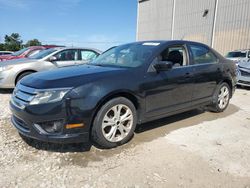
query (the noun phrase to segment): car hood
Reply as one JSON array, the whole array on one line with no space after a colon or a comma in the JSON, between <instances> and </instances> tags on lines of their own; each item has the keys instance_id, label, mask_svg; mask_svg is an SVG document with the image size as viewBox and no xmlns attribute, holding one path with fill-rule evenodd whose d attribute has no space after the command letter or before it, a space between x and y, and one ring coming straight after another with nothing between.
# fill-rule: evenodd
<instances>
[{"instance_id":1,"label":"car hood","mask_svg":"<svg viewBox=\"0 0 250 188\"><path fill-rule=\"evenodd\" d=\"M250 73L250 62L243 62L238 64L239 69L244 69L249 71Z\"/></svg>"},{"instance_id":2,"label":"car hood","mask_svg":"<svg viewBox=\"0 0 250 188\"><path fill-rule=\"evenodd\" d=\"M38 61L35 59L21 58L22 59L17 59L4 61L0 63L0 66L5 66L14 65L26 63Z\"/></svg>"},{"instance_id":3,"label":"car hood","mask_svg":"<svg viewBox=\"0 0 250 188\"><path fill-rule=\"evenodd\" d=\"M227 56L227 59L234 61L239 61L243 58L228 58Z\"/></svg>"},{"instance_id":4,"label":"car hood","mask_svg":"<svg viewBox=\"0 0 250 188\"><path fill-rule=\"evenodd\" d=\"M7 55L2 55L1 57L0 55L0 60L4 61L9 60L23 58L19 56Z\"/></svg>"},{"instance_id":5,"label":"car hood","mask_svg":"<svg viewBox=\"0 0 250 188\"><path fill-rule=\"evenodd\" d=\"M72 67L62 68L54 70L36 73L28 76L21 80L21 84L30 87L37 89L63 88L67 88L67 87L71 88L79 86L95 81L99 79L107 78L109 76L113 76L125 71L127 69L125 68L109 67L105 67L89 65L79 65L81 66L76 66Z\"/></svg>"}]
</instances>

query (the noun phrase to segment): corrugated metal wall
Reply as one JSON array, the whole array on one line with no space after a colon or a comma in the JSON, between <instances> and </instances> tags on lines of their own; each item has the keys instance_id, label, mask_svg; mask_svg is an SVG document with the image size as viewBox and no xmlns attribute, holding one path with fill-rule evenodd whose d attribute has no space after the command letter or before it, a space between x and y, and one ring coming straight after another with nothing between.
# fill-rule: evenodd
<instances>
[{"instance_id":1,"label":"corrugated metal wall","mask_svg":"<svg viewBox=\"0 0 250 188\"><path fill-rule=\"evenodd\" d=\"M145 1L139 4L138 10L137 35L137 40L164 39L169 40L167 39L171 39L172 20L173 12L172 14L173 8L173 0L148 0L150 1Z\"/></svg>"},{"instance_id":2,"label":"corrugated metal wall","mask_svg":"<svg viewBox=\"0 0 250 188\"><path fill-rule=\"evenodd\" d=\"M148 0L138 4L138 15L137 36L137 40L153 40L160 39L167 40L172 38L177 39L192 40L202 42L212 46L217 50L223 54L231 50L237 49L250 48L250 0ZM208 14L204 16L205 10L208 10ZM216 3L217 2L217 10L216 12ZM173 30L173 36L171 35ZM174 1L175 3L175 9L174 6Z\"/></svg>"},{"instance_id":3,"label":"corrugated metal wall","mask_svg":"<svg viewBox=\"0 0 250 188\"><path fill-rule=\"evenodd\" d=\"M250 0L218 0L218 9L215 27L214 39L214 43L213 47L219 51L224 53L231 50L237 49L241 49L250 48Z\"/></svg>"},{"instance_id":4,"label":"corrugated metal wall","mask_svg":"<svg viewBox=\"0 0 250 188\"><path fill-rule=\"evenodd\" d=\"M212 31L213 21L215 6L215 0L176 0L176 5L174 19L174 35L173 39L197 40L199 41L210 45L210 43L212 36ZM207 15L203 17L204 12L207 8L208 11Z\"/></svg>"}]
</instances>

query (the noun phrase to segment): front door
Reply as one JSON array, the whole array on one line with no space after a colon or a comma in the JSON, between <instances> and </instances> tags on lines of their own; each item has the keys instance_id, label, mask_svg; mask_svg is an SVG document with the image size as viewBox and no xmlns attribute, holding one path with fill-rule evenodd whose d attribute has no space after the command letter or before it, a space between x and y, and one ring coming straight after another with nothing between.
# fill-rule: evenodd
<instances>
[{"instance_id":1,"label":"front door","mask_svg":"<svg viewBox=\"0 0 250 188\"><path fill-rule=\"evenodd\" d=\"M53 62L58 68L63 67L72 66L77 64L78 58L78 50L76 49L67 49L69 50L64 50L59 52L55 55L54 56L56 57L56 61Z\"/></svg>"},{"instance_id":2,"label":"front door","mask_svg":"<svg viewBox=\"0 0 250 188\"><path fill-rule=\"evenodd\" d=\"M147 80L144 85L145 92L146 98L146 116L150 118L150 117L159 116L185 108L190 107L193 93L193 68L187 65L189 64L188 57L189 57L188 52L185 46L172 46L174 47L169 47L160 54L160 56L155 59L151 66L157 61L169 61L173 63L173 68L167 71L158 72L148 72L145 80Z\"/></svg>"}]
</instances>

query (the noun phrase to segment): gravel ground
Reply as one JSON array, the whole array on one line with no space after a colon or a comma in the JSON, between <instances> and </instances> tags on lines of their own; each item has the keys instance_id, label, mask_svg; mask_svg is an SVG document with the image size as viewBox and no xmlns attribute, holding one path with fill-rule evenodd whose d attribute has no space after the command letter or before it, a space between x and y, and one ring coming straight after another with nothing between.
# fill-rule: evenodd
<instances>
[{"instance_id":1,"label":"gravel ground","mask_svg":"<svg viewBox=\"0 0 250 188\"><path fill-rule=\"evenodd\" d=\"M104 187L208 187L250 187L250 90L238 89L229 107L224 113L218 114L196 110L146 124L138 128L132 141L121 147L110 150L100 150L88 145L58 145L35 142L36 141L26 143L12 126L10 122L10 114L8 106L8 102L10 98L10 94L6 92L0 92L0 187Z\"/></svg>"}]
</instances>

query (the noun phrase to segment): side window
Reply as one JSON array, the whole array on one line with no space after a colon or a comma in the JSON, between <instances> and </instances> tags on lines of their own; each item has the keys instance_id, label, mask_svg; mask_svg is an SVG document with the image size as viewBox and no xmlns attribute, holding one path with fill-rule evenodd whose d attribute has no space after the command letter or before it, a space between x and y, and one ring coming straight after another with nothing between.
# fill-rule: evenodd
<instances>
[{"instance_id":1,"label":"side window","mask_svg":"<svg viewBox=\"0 0 250 188\"><path fill-rule=\"evenodd\" d=\"M213 63L217 62L217 57L208 49L204 47L195 45L190 45L191 51L193 55L194 64L198 64Z\"/></svg>"},{"instance_id":2,"label":"side window","mask_svg":"<svg viewBox=\"0 0 250 188\"><path fill-rule=\"evenodd\" d=\"M94 60L97 56L98 55L94 52L89 50L81 50L81 52L80 50L81 60L88 61Z\"/></svg>"},{"instance_id":3,"label":"side window","mask_svg":"<svg viewBox=\"0 0 250 188\"><path fill-rule=\"evenodd\" d=\"M78 55L78 50L65 50L63 51L62 51L56 54L55 56L57 59L57 61L74 61L78 59L77 57Z\"/></svg>"},{"instance_id":4,"label":"side window","mask_svg":"<svg viewBox=\"0 0 250 188\"><path fill-rule=\"evenodd\" d=\"M167 48L158 56L158 60L163 61L168 61L172 62L174 67L185 66L187 65L186 51L184 47L182 46L172 46Z\"/></svg>"},{"instance_id":5,"label":"side window","mask_svg":"<svg viewBox=\"0 0 250 188\"><path fill-rule=\"evenodd\" d=\"M42 50L40 49L38 50L34 50L30 52L27 56L27 57L31 57L37 54Z\"/></svg>"}]
</instances>

